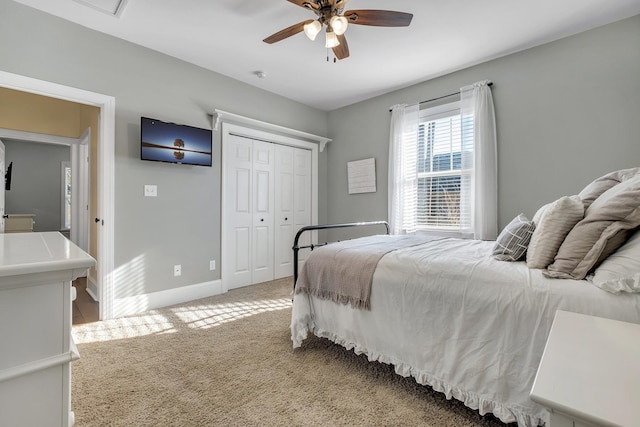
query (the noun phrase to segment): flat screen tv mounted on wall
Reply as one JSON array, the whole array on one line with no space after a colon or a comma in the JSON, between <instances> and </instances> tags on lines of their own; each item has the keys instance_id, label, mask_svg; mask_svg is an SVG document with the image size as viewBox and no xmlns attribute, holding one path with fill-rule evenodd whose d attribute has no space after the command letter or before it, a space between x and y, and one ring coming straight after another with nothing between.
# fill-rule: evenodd
<instances>
[{"instance_id":1,"label":"flat screen tv mounted on wall","mask_svg":"<svg viewBox=\"0 0 640 427\"><path fill-rule=\"evenodd\" d=\"M199 128L186 125L165 122L155 119L141 117L141 160L147 160L189 165L212 166L212 130Z\"/></svg>"}]
</instances>

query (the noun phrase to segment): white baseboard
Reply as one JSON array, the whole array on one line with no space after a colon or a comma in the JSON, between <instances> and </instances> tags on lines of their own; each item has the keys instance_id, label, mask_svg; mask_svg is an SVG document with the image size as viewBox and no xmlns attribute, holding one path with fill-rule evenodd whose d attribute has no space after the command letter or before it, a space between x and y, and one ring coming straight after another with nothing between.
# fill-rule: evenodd
<instances>
[{"instance_id":1,"label":"white baseboard","mask_svg":"<svg viewBox=\"0 0 640 427\"><path fill-rule=\"evenodd\" d=\"M118 298L114 299L113 312L114 318L135 314L149 310L186 302L223 293L221 280L216 280L162 291L122 298Z\"/></svg>"},{"instance_id":2,"label":"white baseboard","mask_svg":"<svg viewBox=\"0 0 640 427\"><path fill-rule=\"evenodd\" d=\"M86 290L88 294L92 297L94 301L99 302L98 291L98 285L94 278L89 275L87 277L87 283Z\"/></svg>"}]
</instances>

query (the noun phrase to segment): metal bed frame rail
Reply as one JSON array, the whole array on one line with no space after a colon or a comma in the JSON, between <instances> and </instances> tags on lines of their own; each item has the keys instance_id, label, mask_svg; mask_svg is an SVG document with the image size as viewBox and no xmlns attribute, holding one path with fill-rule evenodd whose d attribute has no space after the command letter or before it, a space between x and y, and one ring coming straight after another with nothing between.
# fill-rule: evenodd
<instances>
[{"instance_id":1,"label":"metal bed frame rail","mask_svg":"<svg viewBox=\"0 0 640 427\"><path fill-rule=\"evenodd\" d=\"M369 222L362 222L338 224L316 225L306 226L299 229L294 239L293 254L293 261L294 289L297 281L299 264L298 255L300 249L305 249L309 248L312 250L316 247L324 246L330 243L330 242L306 245L307 246L299 246L299 238L304 232L340 228L366 226L384 225L386 229L386 235L390 234L390 227L387 221L371 221Z\"/></svg>"}]
</instances>

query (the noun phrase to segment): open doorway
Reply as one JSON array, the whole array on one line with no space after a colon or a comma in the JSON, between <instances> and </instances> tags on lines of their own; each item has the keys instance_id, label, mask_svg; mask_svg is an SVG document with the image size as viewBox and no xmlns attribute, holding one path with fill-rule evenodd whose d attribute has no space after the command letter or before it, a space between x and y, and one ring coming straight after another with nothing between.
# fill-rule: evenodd
<instances>
[{"instance_id":1,"label":"open doorway","mask_svg":"<svg viewBox=\"0 0 640 427\"><path fill-rule=\"evenodd\" d=\"M89 237L90 246L88 251L97 261L97 267L91 270L87 282L87 288L92 289L100 302L99 313L100 319L110 319L113 315L113 273L114 195L113 175L114 161L115 102L114 97L56 84L0 71L0 87L14 91L51 98L53 100L61 100L76 104L80 107L91 107L97 109L96 122L93 128L96 145L91 158L95 161L95 191L90 192L92 198L95 198L95 209L90 213L91 235L95 234L94 238ZM15 112L20 110L11 105L10 114L1 116L11 118L21 126L12 126L13 129L19 129L26 124L37 124L41 121L18 116ZM58 115L59 110L51 113L54 117ZM43 131L31 129L35 134ZM79 121L83 121L83 116L80 112Z\"/></svg>"},{"instance_id":2,"label":"open doorway","mask_svg":"<svg viewBox=\"0 0 640 427\"><path fill-rule=\"evenodd\" d=\"M90 252L89 231L89 192L90 188L89 149L90 129L86 130L81 138L64 138L53 135L43 136L44 142L25 139L3 138L5 164L11 165L11 172L7 172L6 184L2 191L4 196L6 213L3 218L6 233L23 232L59 232L87 252ZM99 320L99 304L96 296L87 286L87 273L72 282L77 292L73 306L73 324L93 322ZM1 129L0 135L10 134L27 138L33 135Z\"/></svg>"}]
</instances>

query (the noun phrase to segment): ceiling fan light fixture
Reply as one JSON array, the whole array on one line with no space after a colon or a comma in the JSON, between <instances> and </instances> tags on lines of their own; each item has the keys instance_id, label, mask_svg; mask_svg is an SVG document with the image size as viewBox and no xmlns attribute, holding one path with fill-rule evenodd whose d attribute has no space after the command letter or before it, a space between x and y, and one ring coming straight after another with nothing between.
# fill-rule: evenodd
<instances>
[{"instance_id":1,"label":"ceiling fan light fixture","mask_svg":"<svg viewBox=\"0 0 640 427\"><path fill-rule=\"evenodd\" d=\"M315 39L317 35L320 31L322 27L321 23L317 20L316 20L304 25L304 31L306 35L309 39L313 41Z\"/></svg>"},{"instance_id":2,"label":"ceiling fan light fixture","mask_svg":"<svg viewBox=\"0 0 640 427\"><path fill-rule=\"evenodd\" d=\"M341 35L345 33L347 29L348 24L348 20L343 16L335 15L330 19L329 23L336 35Z\"/></svg>"},{"instance_id":3,"label":"ceiling fan light fixture","mask_svg":"<svg viewBox=\"0 0 640 427\"><path fill-rule=\"evenodd\" d=\"M328 48L333 48L339 45L340 43L337 36L335 32L331 31L327 31L326 34L326 40L325 47Z\"/></svg>"}]
</instances>

